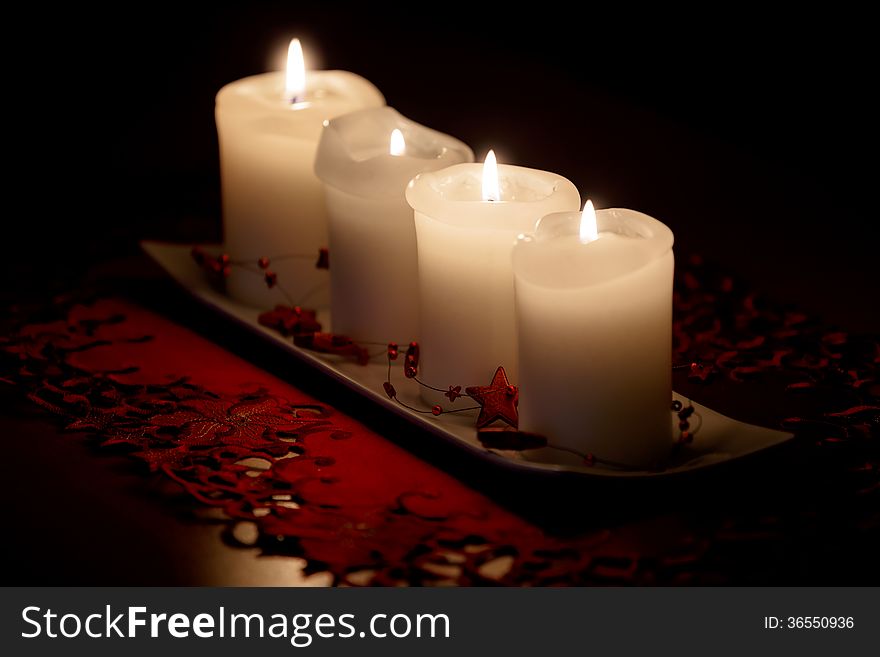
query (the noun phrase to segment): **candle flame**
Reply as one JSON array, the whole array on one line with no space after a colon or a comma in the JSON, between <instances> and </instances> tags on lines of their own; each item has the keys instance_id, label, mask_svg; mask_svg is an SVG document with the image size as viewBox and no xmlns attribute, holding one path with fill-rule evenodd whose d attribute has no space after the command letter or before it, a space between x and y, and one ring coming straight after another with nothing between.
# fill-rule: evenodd
<instances>
[{"instance_id":1,"label":"candle flame","mask_svg":"<svg viewBox=\"0 0 880 657\"><path fill-rule=\"evenodd\" d=\"M391 156L401 156L405 154L406 150L405 140L401 131L395 128L391 133L389 151Z\"/></svg>"},{"instance_id":2,"label":"candle flame","mask_svg":"<svg viewBox=\"0 0 880 657\"><path fill-rule=\"evenodd\" d=\"M583 210L580 223L579 234L580 241L585 244L598 239L597 219L594 207L591 200L587 200Z\"/></svg>"},{"instance_id":3,"label":"candle flame","mask_svg":"<svg viewBox=\"0 0 880 657\"><path fill-rule=\"evenodd\" d=\"M482 201L500 201L500 188L496 157L493 150L490 149L485 159L482 177Z\"/></svg>"},{"instance_id":4,"label":"candle flame","mask_svg":"<svg viewBox=\"0 0 880 657\"><path fill-rule=\"evenodd\" d=\"M306 88L305 77L305 66L301 44L299 38L293 38L289 45L286 70L285 87L285 98L291 103L296 102L303 96Z\"/></svg>"}]
</instances>

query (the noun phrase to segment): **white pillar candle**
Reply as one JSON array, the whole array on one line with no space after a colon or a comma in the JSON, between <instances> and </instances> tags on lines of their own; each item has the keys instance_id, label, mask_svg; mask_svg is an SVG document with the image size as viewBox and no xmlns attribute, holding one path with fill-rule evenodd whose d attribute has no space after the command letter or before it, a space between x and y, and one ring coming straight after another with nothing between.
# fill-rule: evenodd
<instances>
[{"instance_id":1,"label":"white pillar candle","mask_svg":"<svg viewBox=\"0 0 880 657\"><path fill-rule=\"evenodd\" d=\"M418 269L413 213L405 198L406 185L416 174L474 160L472 150L460 141L406 119L389 106L358 111L329 121L324 128L315 162L315 173L324 182L329 226L332 329L357 341L406 343L418 338Z\"/></svg>"},{"instance_id":2,"label":"white pillar candle","mask_svg":"<svg viewBox=\"0 0 880 657\"><path fill-rule=\"evenodd\" d=\"M414 210L417 237L420 295L420 378L427 384L444 389L451 385L471 386L488 384L498 366L504 366L511 383L517 383L517 360L511 251L518 235L533 230L537 219L551 212L576 210L579 206L579 193L571 182L556 174L509 165L495 166L494 154L490 151L486 164L462 164L416 177L407 188L407 200ZM445 401L441 394L424 390L423 397L429 404Z\"/></svg>"},{"instance_id":3,"label":"white pillar candle","mask_svg":"<svg viewBox=\"0 0 880 657\"><path fill-rule=\"evenodd\" d=\"M644 467L663 459L672 448L671 377L673 234L667 226L643 213L622 209L607 209L594 214L590 203L583 213L558 213L542 218L533 236L522 237L514 249L513 264L516 282L516 305L520 372L519 429L545 435L551 444L624 465ZM558 460L566 453L549 449L537 457Z\"/></svg>"},{"instance_id":4,"label":"white pillar candle","mask_svg":"<svg viewBox=\"0 0 880 657\"><path fill-rule=\"evenodd\" d=\"M305 71L298 40L293 40L289 52L287 72L274 72L248 77L228 84L217 93L215 113L219 139L225 246L232 259L256 262L259 257L286 254L304 254L307 258L291 258L272 262L269 267L277 273L279 282L297 303L312 306L328 305L329 299L329 275L315 267L319 249L327 244L327 230L322 188L312 168L324 120L355 110L384 105L384 97L370 82L352 73L341 71ZM268 289L261 276L235 268L227 282L227 290L236 299L263 309L285 300L279 291Z\"/></svg>"}]
</instances>

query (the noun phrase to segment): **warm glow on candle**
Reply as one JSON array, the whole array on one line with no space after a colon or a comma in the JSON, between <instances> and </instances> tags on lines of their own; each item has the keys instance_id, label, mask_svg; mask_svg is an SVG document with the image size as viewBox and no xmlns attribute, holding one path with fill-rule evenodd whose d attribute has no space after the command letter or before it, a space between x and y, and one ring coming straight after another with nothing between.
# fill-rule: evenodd
<instances>
[{"instance_id":1,"label":"warm glow on candle","mask_svg":"<svg viewBox=\"0 0 880 657\"><path fill-rule=\"evenodd\" d=\"M286 70L285 87L285 98L290 102L295 102L301 99L305 91L306 86L305 81L305 66L301 44L298 38L293 38L289 45Z\"/></svg>"},{"instance_id":2,"label":"warm glow on candle","mask_svg":"<svg viewBox=\"0 0 880 657\"><path fill-rule=\"evenodd\" d=\"M588 243L598 239L597 221L594 207L591 200L587 200L582 213L579 231L581 243Z\"/></svg>"},{"instance_id":3,"label":"warm glow on candle","mask_svg":"<svg viewBox=\"0 0 880 657\"><path fill-rule=\"evenodd\" d=\"M494 151L490 149L485 159L482 177L482 201L500 201L500 189L496 158Z\"/></svg>"},{"instance_id":4,"label":"warm glow on candle","mask_svg":"<svg viewBox=\"0 0 880 657\"><path fill-rule=\"evenodd\" d=\"M405 154L406 146L402 132L398 129L394 129L391 133L389 151L391 156L400 156Z\"/></svg>"}]
</instances>

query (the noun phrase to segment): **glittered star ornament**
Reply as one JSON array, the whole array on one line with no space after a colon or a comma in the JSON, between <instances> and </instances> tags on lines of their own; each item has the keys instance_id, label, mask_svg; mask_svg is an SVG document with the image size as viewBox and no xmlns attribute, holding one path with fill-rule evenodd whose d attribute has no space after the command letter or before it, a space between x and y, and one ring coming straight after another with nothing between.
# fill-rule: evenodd
<instances>
[{"instance_id":1,"label":"glittered star ornament","mask_svg":"<svg viewBox=\"0 0 880 657\"><path fill-rule=\"evenodd\" d=\"M481 411L476 423L477 428L485 427L495 421L500 420L515 428L518 426L518 414L517 409L519 392L517 387L510 384L503 366L498 366L491 382L488 386L476 386L466 388L466 393L477 403L481 406Z\"/></svg>"}]
</instances>

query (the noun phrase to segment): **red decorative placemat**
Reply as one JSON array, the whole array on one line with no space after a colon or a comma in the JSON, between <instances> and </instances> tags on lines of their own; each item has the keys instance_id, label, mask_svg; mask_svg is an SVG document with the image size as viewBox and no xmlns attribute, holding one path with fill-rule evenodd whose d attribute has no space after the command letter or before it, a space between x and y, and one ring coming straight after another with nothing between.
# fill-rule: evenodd
<instances>
[{"instance_id":1,"label":"red decorative placemat","mask_svg":"<svg viewBox=\"0 0 880 657\"><path fill-rule=\"evenodd\" d=\"M780 406L776 421L799 433L806 457L791 461L817 476L813 491L794 509L777 500L735 512L676 511L618 524L605 519L559 537L521 518L353 420L156 313L116 297L58 309L58 320L22 324L0 343L0 378L60 419L67 431L88 434L102 445L125 449L145 463L144 472L173 479L198 503L222 509L231 524L252 523L259 529L256 541L266 552L304 556L311 571L328 570L340 584L491 584L524 585L611 583L719 583L790 577L798 569L777 567L794 532L820 531L833 518L833 530L846 538L876 541L880 519L878 512L878 371L880 356L877 340L829 332L800 315L765 306L759 298L695 262L685 269L676 286L676 349L681 385L723 391L725 385L746 386L770 386L775 394L793 399L807 412L791 417ZM557 500L574 514L584 514L601 499ZM803 485L803 471L791 485ZM736 556L748 545L748 557Z\"/></svg>"}]
</instances>

